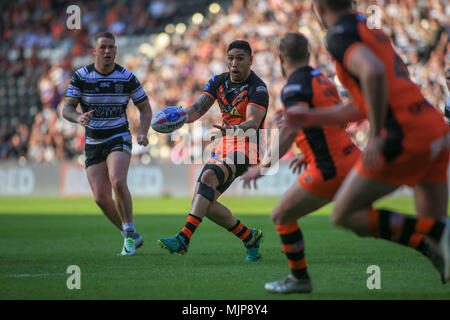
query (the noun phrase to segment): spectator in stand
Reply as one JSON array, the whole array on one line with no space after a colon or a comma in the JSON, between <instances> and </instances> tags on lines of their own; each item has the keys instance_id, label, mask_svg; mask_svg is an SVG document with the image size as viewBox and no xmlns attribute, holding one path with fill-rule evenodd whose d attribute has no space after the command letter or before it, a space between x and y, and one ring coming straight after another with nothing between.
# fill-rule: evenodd
<instances>
[{"instance_id":1,"label":"spectator in stand","mask_svg":"<svg viewBox=\"0 0 450 320\"><path fill-rule=\"evenodd\" d=\"M268 128L275 128L273 118L282 105L279 96L283 81L276 62L276 45L281 35L288 31L302 32L311 40L311 64L335 81L334 66L322 42L322 31L311 11L311 0L300 1L280 0L259 1L255 0L234 0L228 9L206 18L200 25L190 24L183 34L172 33L168 45L158 48L154 46L151 54L128 51L118 62L142 79L142 86L149 94L151 104L157 109L166 105L179 104L180 100L190 105L212 73L216 74L224 69L226 44L237 38L248 39L255 52L254 69L268 85L270 101L267 117ZM105 1L100 2L80 1L82 30L68 30L65 24L66 10L71 1L62 0L56 4L49 0L40 1L24 0L17 3L4 1L0 3L0 66L7 76L24 77L29 88L39 82L41 104L34 120L40 124L43 113L55 113L67 87L76 59L84 59L90 54L87 38L102 29L109 28L118 35L129 37L150 34L156 26L168 23L171 16L180 12L179 7L186 3L181 0L134 0L125 2ZM446 99L446 82L442 71L450 64L449 21L450 7L445 0L370 0L356 3L358 11L365 13L368 6L374 4L382 9L382 28L392 39L400 56L407 63L412 78L419 84L427 99L444 111ZM83 143L75 129L62 125L55 125L55 131L50 133L54 146L62 143L54 136L63 135L66 153L59 151L54 153L77 161L82 154ZM43 136L46 132L44 126L42 136L32 137L25 142L28 146L27 158L33 161L45 161L38 151L43 149ZM366 122L349 126L349 132L360 146L365 146ZM151 152L154 147L135 156L136 161L145 155L155 161L170 161L170 152ZM174 147L169 135L160 135L150 130L150 135L157 144L157 149ZM16 132L16 128L9 128L7 135L0 136L0 158L4 154L1 150L12 149L10 141ZM46 49L56 47L68 50L69 54L54 61L43 55ZM220 112L214 108L202 119L205 128L219 122ZM137 114L129 114L131 131L138 123Z\"/></svg>"}]
</instances>

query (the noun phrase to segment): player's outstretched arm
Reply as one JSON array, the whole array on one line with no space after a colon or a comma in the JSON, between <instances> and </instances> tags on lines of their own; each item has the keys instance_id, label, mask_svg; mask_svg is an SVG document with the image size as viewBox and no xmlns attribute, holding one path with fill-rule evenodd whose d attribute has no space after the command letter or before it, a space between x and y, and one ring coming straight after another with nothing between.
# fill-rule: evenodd
<instances>
[{"instance_id":1,"label":"player's outstretched arm","mask_svg":"<svg viewBox=\"0 0 450 320\"><path fill-rule=\"evenodd\" d=\"M201 95L197 97L193 104L184 109L187 112L188 116L186 123L191 123L197 120L207 112L210 108L214 102L214 99L213 99L209 96L205 94L201 94Z\"/></svg>"},{"instance_id":2,"label":"player's outstretched arm","mask_svg":"<svg viewBox=\"0 0 450 320\"><path fill-rule=\"evenodd\" d=\"M245 134L252 135L252 132L245 132L250 129L255 130L254 132L256 135L256 130L260 127L261 123L264 118L265 114L265 110L264 110L252 105L247 106L246 120L238 125L231 125L225 118L223 121L225 125L224 126L218 125L212 125L218 129L222 131L222 135L226 135L228 130L234 130L234 135L240 136Z\"/></svg>"},{"instance_id":3,"label":"player's outstretched arm","mask_svg":"<svg viewBox=\"0 0 450 320\"><path fill-rule=\"evenodd\" d=\"M62 111L62 116L67 120L74 123L77 123L83 126L88 125L94 113L94 110L92 110L82 114L77 111L76 109L78 105L79 101L75 99L69 98L64 99L64 103Z\"/></svg>"},{"instance_id":4,"label":"player's outstretched arm","mask_svg":"<svg viewBox=\"0 0 450 320\"><path fill-rule=\"evenodd\" d=\"M250 168L242 175L243 185L244 188L251 188L251 183L253 180L253 185L255 189L257 188L256 184L256 180L262 176L262 168L268 168L274 164L288 152L294 142L299 130L289 125L284 121L282 121L279 134L278 139L274 139L274 141L268 153L261 162L260 166L255 166Z\"/></svg>"},{"instance_id":5,"label":"player's outstretched arm","mask_svg":"<svg viewBox=\"0 0 450 320\"><path fill-rule=\"evenodd\" d=\"M283 157L290 149L295 140L298 133L301 128L290 126L284 119L280 125L279 138L275 140L270 149L268 153L261 162L261 167L269 168L269 167Z\"/></svg>"},{"instance_id":6,"label":"player's outstretched arm","mask_svg":"<svg viewBox=\"0 0 450 320\"><path fill-rule=\"evenodd\" d=\"M365 115L355 106L353 102L349 102L349 103L332 106L328 108L313 109L300 105L293 106L286 111L286 116L290 125L297 126L304 128L315 126L344 125L348 123L364 119Z\"/></svg>"},{"instance_id":7,"label":"player's outstretched arm","mask_svg":"<svg viewBox=\"0 0 450 320\"><path fill-rule=\"evenodd\" d=\"M138 144L145 146L148 144L148 137L147 139L148 132L152 118L152 111L149 100L147 98L146 100L136 105L136 106L139 110L140 114L140 122L137 139Z\"/></svg>"},{"instance_id":8,"label":"player's outstretched arm","mask_svg":"<svg viewBox=\"0 0 450 320\"><path fill-rule=\"evenodd\" d=\"M266 111L253 105L248 105L246 115L246 121L243 122L239 124L239 128L243 130L243 131L247 131L248 129L252 129L257 130L260 126L266 114Z\"/></svg>"}]
</instances>

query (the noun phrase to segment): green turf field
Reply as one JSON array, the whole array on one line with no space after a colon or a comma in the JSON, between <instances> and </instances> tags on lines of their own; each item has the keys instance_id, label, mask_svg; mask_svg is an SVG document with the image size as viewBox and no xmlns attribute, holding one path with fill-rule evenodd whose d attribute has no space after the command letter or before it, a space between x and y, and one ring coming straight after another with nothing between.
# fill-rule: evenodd
<instances>
[{"instance_id":1,"label":"green turf field","mask_svg":"<svg viewBox=\"0 0 450 320\"><path fill-rule=\"evenodd\" d=\"M450 284L442 285L430 263L417 252L380 240L358 238L349 232L338 229L329 224L330 206L299 221L306 243L306 255L314 286L313 294L276 295L267 293L263 288L265 282L279 279L287 274L288 266L280 245L280 240L270 219L270 212L278 198L223 199L223 203L228 206L245 225L263 229L265 235L261 251L263 259L256 263L245 263L245 250L240 241L232 234L205 219L193 236L188 254L184 256L169 253L157 246L156 239L175 235L184 224L186 215L190 207L190 199L153 198L134 198L135 220L138 232L144 237L144 246L132 257L115 256L122 249L122 236L102 215L91 199L19 198L0 198L0 299L130 299L193 300L314 299L450 299ZM404 212L414 213L411 198L386 199L378 204ZM369 276L366 272L369 265L378 265L381 270L381 290L369 290L365 284ZM69 265L78 265L81 270L81 290L69 290L65 284L70 275L65 272Z\"/></svg>"}]
</instances>

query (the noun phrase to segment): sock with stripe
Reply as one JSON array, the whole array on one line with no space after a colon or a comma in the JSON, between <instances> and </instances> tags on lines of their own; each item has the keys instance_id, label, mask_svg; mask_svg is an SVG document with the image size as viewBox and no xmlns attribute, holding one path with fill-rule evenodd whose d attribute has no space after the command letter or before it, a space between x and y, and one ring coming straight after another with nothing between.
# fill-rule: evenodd
<instances>
[{"instance_id":1,"label":"sock with stripe","mask_svg":"<svg viewBox=\"0 0 450 320\"><path fill-rule=\"evenodd\" d=\"M227 230L231 232L235 235L242 241L243 241L245 245L246 245L248 241L252 238L251 231L250 229L245 226L238 220L237 219L237 223L231 228Z\"/></svg>"},{"instance_id":2,"label":"sock with stripe","mask_svg":"<svg viewBox=\"0 0 450 320\"><path fill-rule=\"evenodd\" d=\"M427 236L437 242L440 240L445 224L437 219L426 217L414 217L387 210L379 209L370 209L368 223L371 234L376 238L381 238L413 248L424 254L428 253L429 245L424 241L424 236Z\"/></svg>"},{"instance_id":3,"label":"sock with stripe","mask_svg":"<svg viewBox=\"0 0 450 320\"><path fill-rule=\"evenodd\" d=\"M136 232L135 225L134 227L134 222L130 222L128 223L122 223L122 233L125 238L132 237Z\"/></svg>"},{"instance_id":4,"label":"sock with stripe","mask_svg":"<svg viewBox=\"0 0 450 320\"><path fill-rule=\"evenodd\" d=\"M190 214L189 214L187 218L187 220L186 224L183 228L179 233L178 235L182 237L185 241L185 244L188 245L190 241L191 236L192 236L196 229L202 221L202 219L194 215Z\"/></svg>"},{"instance_id":5,"label":"sock with stripe","mask_svg":"<svg viewBox=\"0 0 450 320\"><path fill-rule=\"evenodd\" d=\"M298 279L305 278L310 278L307 272L307 268L306 259L304 253L304 239L301 231L297 222L290 223L292 224L277 225L275 226L277 231L280 236L282 244L282 248L288 259L288 262L291 269L291 273Z\"/></svg>"}]
</instances>

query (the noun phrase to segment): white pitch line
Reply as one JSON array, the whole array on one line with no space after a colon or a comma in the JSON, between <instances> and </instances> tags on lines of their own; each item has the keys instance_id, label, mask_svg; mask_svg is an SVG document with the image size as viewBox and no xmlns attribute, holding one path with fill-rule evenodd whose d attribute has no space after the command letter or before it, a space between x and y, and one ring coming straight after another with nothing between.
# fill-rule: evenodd
<instances>
[{"instance_id":1,"label":"white pitch line","mask_svg":"<svg viewBox=\"0 0 450 320\"><path fill-rule=\"evenodd\" d=\"M67 275L71 275L67 273L49 273L33 274L29 274L25 273L23 274L12 274L5 276L8 277L19 278L36 277L45 277L50 276Z\"/></svg>"}]
</instances>

